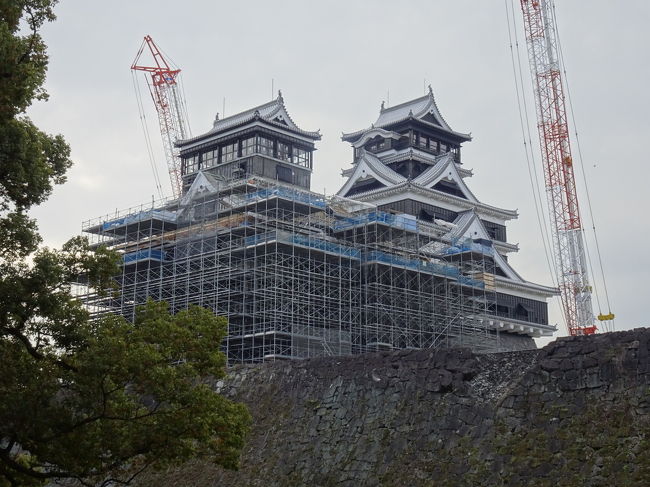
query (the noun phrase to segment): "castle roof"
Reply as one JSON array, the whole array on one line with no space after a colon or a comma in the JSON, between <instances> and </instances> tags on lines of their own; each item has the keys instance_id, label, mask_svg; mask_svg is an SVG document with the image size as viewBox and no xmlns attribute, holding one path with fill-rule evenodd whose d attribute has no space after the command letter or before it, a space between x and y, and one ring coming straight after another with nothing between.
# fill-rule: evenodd
<instances>
[{"instance_id":1,"label":"castle roof","mask_svg":"<svg viewBox=\"0 0 650 487\"><path fill-rule=\"evenodd\" d=\"M546 286L539 284L533 283L524 279L499 252L494 252L493 256L496 266L502 270L506 277L496 276L500 286L506 284L512 287L518 287L527 291L536 293L546 297L550 297L559 294L557 288ZM483 239L492 240L478 214L474 209L471 209L460 213L454 222L454 226L443 238L449 241L454 242L461 238ZM492 242L496 246L500 244L499 242Z\"/></svg>"},{"instance_id":2,"label":"castle roof","mask_svg":"<svg viewBox=\"0 0 650 487\"><path fill-rule=\"evenodd\" d=\"M265 122L267 124L290 131L314 140L320 140L321 136L320 131L307 131L302 129L297 126L290 116L284 103L282 93L278 90L278 97L268 102L222 119L218 119L218 114L213 124L213 128L207 132L198 136L191 138L177 141L177 145L183 145L217 134L221 133L257 120Z\"/></svg>"},{"instance_id":3,"label":"castle roof","mask_svg":"<svg viewBox=\"0 0 650 487\"><path fill-rule=\"evenodd\" d=\"M357 200L366 201L378 200L391 194L399 194L411 191L416 191L433 200L443 200L465 209L476 208L483 214L490 214L505 220L516 218L517 214L516 210L502 209L480 202L464 182L451 153L447 153L437 157L435 163L413 179L409 180L386 165L377 156L363 149L352 171L348 180L338 192L338 196L347 196L356 183L372 178L382 184L382 187L369 190L349 196ZM453 182L464 196L460 197L439 191L435 189L436 184L442 180Z\"/></svg>"},{"instance_id":4,"label":"castle roof","mask_svg":"<svg viewBox=\"0 0 650 487\"><path fill-rule=\"evenodd\" d=\"M343 134L342 139L348 141L355 141L370 131L377 128L385 128L410 119L416 119L423 123L433 126L466 141L471 140L471 135L454 131L445 120L442 116L436 104L431 86L429 86L428 93L421 97L389 108L385 108L383 102L380 110L380 114L376 121L368 128L354 132Z\"/></svg>"},{"instance_id":5,"label":"castle roof","mask_svg":"<svg viewBox=\"0 0 650 487\"><path fill-rule=\"evenodd\" d=\"M386 165L396 162L407 160L415 160L430 165L435 165L439 162L441 155L434 155L428 152L422 150L417 147L408 147L398 150L391 149L382 153L380 157L381 162ZM473 172L472 169L467 169L461 166L457 166L456 168L458 172L463 178L472 176ZM342 170L341 174L345 177L350 177L354 171L354 166L349 168ZM356 165L356 161L352 164Z\"/></svg>"}]
</instances>

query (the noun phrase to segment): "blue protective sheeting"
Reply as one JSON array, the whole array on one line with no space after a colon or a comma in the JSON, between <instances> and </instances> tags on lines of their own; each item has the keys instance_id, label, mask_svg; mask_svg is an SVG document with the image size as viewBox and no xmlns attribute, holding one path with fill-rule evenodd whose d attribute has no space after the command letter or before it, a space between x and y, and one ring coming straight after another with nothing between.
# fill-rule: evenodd
<instances>
[{"instance_id":1,"label":"blue protective sheeting","mask_svg":"<svg viewBox=\"0 0 650 487\"><path fill-rule=\"evenodd\" d=\"M345 246L320 239L301 235L293 235L291 239L293 243L341 255L356 258L360 257L360 251L351 247Z\"/></svg>"},{"instance_id":2,"label":"blue protective sheeting","mask_svg":"<svg viewBox=\"0 0 650 487\"><path fill-rule=\"evenodd\" d=\"M483 288L485 287L485 282L481 281L464 276L459 276L457 281L461 284L474 287Z\"/></svg>"},{"instance_id":3,"label":"blue protective sheeting","mask_svg":"<svg viewBox=\"0 0 650 487\"><path fill-rule=\"evenodd\" d=\"M446 249L444 253L448 255L456 254L470 251L484 254L490 256L494 256L494 251L493 246L482 243L475 242L469 239L459 242L457 242L450 247Z\"/></svg>"},{"instance_id":4,"label":"blue protective sheeting","mask_svg":"<svg viewBox=\"0 0 650 487\"><path fill-rule=\"evenodd\" d=\"M423 271L455 278L460 277L460 273L457 267L415 259L411 259L396 255L378 251L372 251L364 254L364 261L369 263L373 261L410 268L416 270Z\"/></svg>"},{"instance_id":5,"label":"blue protective sheeting","mask_svg":"<svg viewBox=\"0 0 650 487\"><path fill-rule=\"evenodd\" d=\"M326 208L326 202L324 198L307 193L286 188L278 187L274 188L266 189L251 193L245 195L245 199L248 200L265 199L274 196L281 196L291 200L322 208Z\"/></svg>"},{"instance_id":6,"label":"blue protective sheeting","mask_svg":"<svg viewBox=\"0 0 650 487\"><path fill-rule=\"evenodd\" d=\"M176 221L176 213L174 212L163 210L147 210L149 211L144 211L113 220L102 223L101 227L103 231L114 229L131 224L149 220L157 220L172 223Z\"/></svg>"},{"instance_id":7,"label":"blue protective sheeting","mask_svg":"<svg viewBox=\"0 0 650 487\"><path fill-rule=\"evenodd\" d=\"M251 246L259 243L276 240L288 243L292 243L332 253L338 254L349 257L360 258L360 251L351 247L346 246L326 241L318 238L295 234L288 235L284 234L278 236L276 232L272 231L261 234L249 236L244 239L244 246Z\"/></svg>"},{"instance_id":8,"label":"blue protective sheeting","mask_svg":"<svg viewBox=\"0 0 650 487\"><path fill-rule=\"evenodd\" d=\"M165 260L165 254L162 250L150 249L141 250L123 255L122 259L124 264L131 264L139 262L139 261L148 260L160 261L161 262Z\"/></svg>"},{"instance_id":9,"label":"blue protective sheeting","mask_svg":"<svg viewBox=\"0 0 650 487\"><path fill-rule=\"evenodd\" d=\"M374 211L359 215L353 217L343 218L334 223L333 228L337 230L373 223L384 223L393 227L413 231L417 231L417 221L414 216L406 214L399 214L397 215L380 211Z\"/></svg>"},{"instance_id":10,"label":"blue protective sheeting","mask_svg":"<svg viewBox=\"0 0 650 487\"><path fill-rule=\"evenodd\" d=\"M244 239L244 245L247 246L255 245L261 242L266 241L276 240L278 234L274 231L249 236Z\"/></svg>"}]
</instances>

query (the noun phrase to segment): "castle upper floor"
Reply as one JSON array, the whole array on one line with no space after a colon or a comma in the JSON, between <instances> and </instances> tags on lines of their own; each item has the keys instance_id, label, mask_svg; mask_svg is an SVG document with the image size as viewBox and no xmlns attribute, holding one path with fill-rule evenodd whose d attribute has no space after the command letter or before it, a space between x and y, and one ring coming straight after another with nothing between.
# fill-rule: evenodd
<instances>
[{"instance_id":1,"label":"castle upper floor","mask_svg":"<svg viewBox=\"0 0 650 487\"><path fill-rule=\"evenodd\" d=\"M198 172L202 170L220 178L231 179L252 176L260 176L309 189L316 141L321 139L321 132L304 130L297 126L290 116L285 106L282 94L278 91L278 96L274 100L222 119L217 115L211 130L193 138L177 141L176 145L180 152L182 167L183 191L190 187Z\"/></svg>"}]
</instances>

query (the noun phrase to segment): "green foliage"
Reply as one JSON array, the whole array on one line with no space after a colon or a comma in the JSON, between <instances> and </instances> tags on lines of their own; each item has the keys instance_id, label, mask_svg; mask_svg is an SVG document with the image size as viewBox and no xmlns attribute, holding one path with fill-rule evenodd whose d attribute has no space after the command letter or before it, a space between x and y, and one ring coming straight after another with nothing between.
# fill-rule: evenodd
<instances>
[{"instance_id":1,"label":"green foliage","mask_svg":"<svg viewBox=\"0 0 650 487\"><path fill-rule=\"evenodd\" d=\"M164 303L150 302L139 310L133 324L118 316L108 315L96 322L87 322L74 334L60 333L70 343L65 354L39 350L47 359L35 360L19 341L3 340L0 344L0 352L6 364L6 373L0 377L0 391L4 400L0 401L0 418L11 420L0 426L0 435L29 452L21 458L28 461L31 477L70 476L95 481L105 480L106 474L125 479L146 466L163 467L192 458L203 457L229 468L236 468L250 418L244 406L232 403L214 392L203 377L222 377L226 359L216 345L224 338L226 320L196 306L172 316ZM1 458L0 475L20 473L17 458Z\"/></svg>"},{"instance_id":2,"label":"green foliage","mask_svg":"<svg viewBox=\"0 0 650 487\"><path fill-rule=\"evenodd\" d=\"M0 0L0 182L0 210L7 211L13 206L20 210L42 202L48 197L54 184L63 183L65 172L71 165L69 148L61 136L51 136L39 130L28 118L23 115L34 99L46 100L47 96L42 86L45 79L48 61L45 45L38 32L43 23L54 19L51 7L57 2L50 0ZM27 30L26 36L19 34Z\"/></svg>"},{"instance_id":3,"label":"green foliage","mask_svg":"<svg viewBox=\"0 0 650 487\"><path fill-rule=\"evenodd\" d=\"M226 358L218 349L226 331L225 320L198 306L172 316L164 303L150 302L138 312L133 324L113 314L94 321L73 295L72 284L82 276L86 284L102 293L111 287L120 257L104 248L91 249L84 237L73 238L59 250L41 249L36 223L26 215L30 207L46 200L54 185L62 183L70 163L70 150L62 137L43 133L23 114L34 99L46 99L43 85L48 61L44 44L37 32L44 22L54 20L52 0L0 0L0 364L0 486L40 486L54 478L74 479L86 485L127 482L146 467L161 468L193 458L206 458L228 468L236 468L250 418L245 408L214 393L205 378L223 376Z\"/></svg>"}]
</instances>

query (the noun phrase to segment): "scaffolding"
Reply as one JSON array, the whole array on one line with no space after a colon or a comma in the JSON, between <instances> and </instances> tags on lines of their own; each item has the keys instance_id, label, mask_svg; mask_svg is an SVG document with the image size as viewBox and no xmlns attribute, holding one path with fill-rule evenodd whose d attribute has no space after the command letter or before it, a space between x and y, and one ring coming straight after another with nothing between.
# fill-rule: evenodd
<instances>
[{"instance_id":1,"label":"scaffolding","mask_svg":"<svg viewBox=\"0 0 650 487\"><path fill-rule=\"evenodd\" d=\"M86 288L81 297L95 316L114 311L132 320L135 309L149 298L166 301L174 313L194 303L228 319L228 334L223 346L230 364L331 355L341 355L393 349L467 346L479 352L499 351L499 334L490 318L495 314L494 253L490 241L459 240L445 241L446 227L420 221L409 215L382 212L372 205L337 197L327 197L259 177L250 177L234 181L213 181L213 185L179 199L143 206L83 223L83 230L95 245L104 245L122 254L121 274L115 278L120 291L105 295Z\"/></svg>"}]
</instances>

